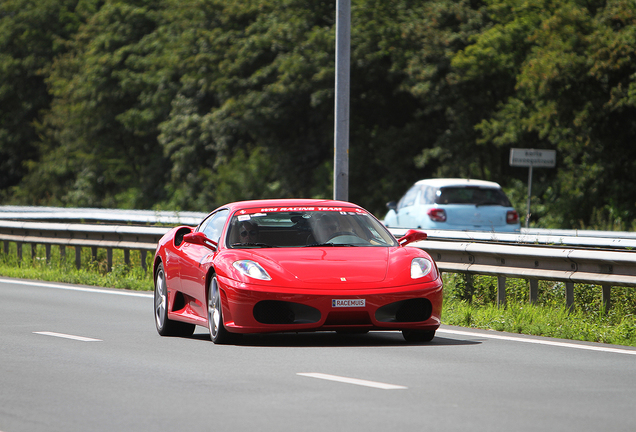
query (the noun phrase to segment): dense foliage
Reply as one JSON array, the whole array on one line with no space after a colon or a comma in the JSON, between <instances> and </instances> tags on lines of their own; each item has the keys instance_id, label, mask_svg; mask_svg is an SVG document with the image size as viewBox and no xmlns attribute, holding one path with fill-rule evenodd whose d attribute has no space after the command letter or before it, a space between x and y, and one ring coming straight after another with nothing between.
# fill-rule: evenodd
<instances>
[{"instance_id":1,"label":"dense foliage","mask_svg":"<svg viewBox=\"0 0 636 432\"><path fill-rule=\"evenodd\" d=\"M230 200L276 197L330 197L332 185L334 80L335 0L3 0L0 4L0 202L45 205L208 210ZM533 224L560 227L632 228L636 214L636 1L626 0L352 0L350 199L383 216L385 202L399 197L416 179L438 176L467 176L500 181L523 214L528 169L508 166L509 148L557 149L557 169L536 169L533 184Z\"/></svg>"}]
</instances>

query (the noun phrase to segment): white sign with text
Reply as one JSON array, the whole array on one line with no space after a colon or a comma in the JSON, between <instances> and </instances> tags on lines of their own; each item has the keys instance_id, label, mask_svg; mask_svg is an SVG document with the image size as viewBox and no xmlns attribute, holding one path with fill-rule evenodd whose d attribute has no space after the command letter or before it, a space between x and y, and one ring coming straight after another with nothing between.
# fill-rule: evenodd
<instances>
[{"instance_id":1,"label":"white sign with text","mask_svg":"<svg viewBox=\"0 0 636 432\"><path fill-rule=\"evenodd\" d=\"M533 167L541 167L552 168L556 166L556 150L534 149L516 149L512 148L510 152L510 166Z\"/></svg>"}]
</instances>

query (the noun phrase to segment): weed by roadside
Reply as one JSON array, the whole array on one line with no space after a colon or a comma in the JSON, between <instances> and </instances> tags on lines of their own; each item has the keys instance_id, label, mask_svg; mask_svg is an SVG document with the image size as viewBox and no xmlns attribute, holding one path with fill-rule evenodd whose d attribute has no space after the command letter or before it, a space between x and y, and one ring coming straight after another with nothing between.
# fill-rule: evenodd
<instances>
[{"instance_id":1,"label":"weed by roadside","mask_svg":"<svg viewBox=\"0 0 636 432\"><path fill-rule=\"evenodd\" d=\"M107 271L106 251L99 249L95 260L89 248L82 249L81 269L76 269L74 248L68 248L67 253L62 256L58 248L51 248L51 260L47 263L43 248L38 249L35 257L31 258L30 249L28 255L19 260L13 243L8 254L0 253L0 276L37 280L62 282L76 284L136 290L153 290L152 270L147 271L142 268L139 255L131 254L129 264L125 263L123 251L114 249L112 271ZM151 263L147 259L146 268L152 269Z\"/></svg>"},{"instance_id":2,"label":"weed by roadside","mask_svg":"<svg viewBox=\"0 0 636 432\"><path fill-rule=\"evenodd\" d=\"M632 288L616 287L612 288L612 306L607 312L603 309L600 286L577 284L574 291L574 306L570 309L565 306L565 285L558 282L540 281L538 301L534 304L528 303L529 283L521 279L508 279L507 284L507 301L505 307L497 307L496 302L497 278L477 275L473 280L474 292L471 303L465 297L466 278L460 274L444 274L445 295L442 319L444 324L567 339L636 346L636 291Z\"/></svg>"}]
</instances>

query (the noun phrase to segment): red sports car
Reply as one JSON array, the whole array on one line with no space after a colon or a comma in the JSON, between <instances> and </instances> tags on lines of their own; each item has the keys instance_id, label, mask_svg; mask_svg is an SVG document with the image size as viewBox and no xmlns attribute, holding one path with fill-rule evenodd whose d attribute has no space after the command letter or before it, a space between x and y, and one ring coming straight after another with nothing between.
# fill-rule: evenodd
<instances>
[{"instance_id":1,"label":"red sports car","mask_svg":"<svg viewBox=\"0 0 636 432\"><path fill-rule=\"evenodd\" d=\"M364 332L372 330L400 330L408 342L431 341L440 323L443 284L437 266L425 250L405 245L427 238L424 232L412 230L398 240L371 214L359 206L343 201L294 199L250 201L232 203L216 209L195 228L184 226L174 228L161 239L156 250L154 265L156 327L160 335L192 335L195 325L208 326L213 343L233 343L241 334L250 333L319 331Z\"/></svg>"}]
</instances>

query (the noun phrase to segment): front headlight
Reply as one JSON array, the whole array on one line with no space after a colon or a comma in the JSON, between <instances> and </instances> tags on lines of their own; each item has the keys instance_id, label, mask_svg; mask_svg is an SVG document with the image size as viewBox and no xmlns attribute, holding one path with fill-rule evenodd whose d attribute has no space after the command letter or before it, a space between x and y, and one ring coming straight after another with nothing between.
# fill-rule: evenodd
<instances>
[{"instance_id":1,"label":"front headlight","mask_svg":"<svg viewBox=\"0 0 636 432\"><path fill-rule=\"evenodd\" d=\"M413 258L411 265L411 275L412 279L416 279L421 278L429 274L433 266L431 262L427 259L423 258Z\"/></svg>"},{"instance_id":2,"label":"front headlight","mask_svg":"<svg viewBox=\"0 0 636 432\"><path fill-rule=\"evenodd\" d=\"M271 278L267 272L257 262L249 260L240 260L233 263L233 267L246 276L261 280L271 280Z\"/></svg>"}]
</instances>

